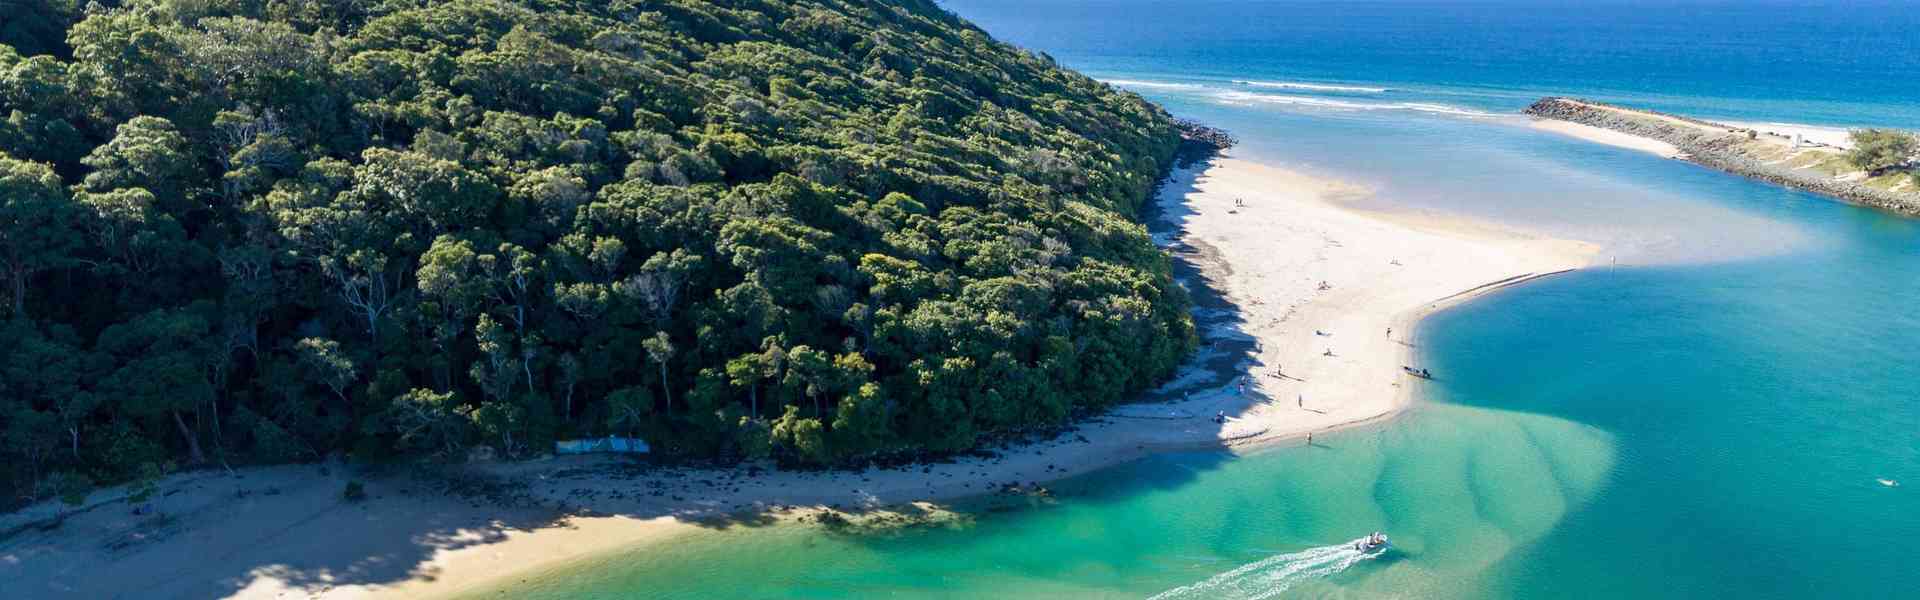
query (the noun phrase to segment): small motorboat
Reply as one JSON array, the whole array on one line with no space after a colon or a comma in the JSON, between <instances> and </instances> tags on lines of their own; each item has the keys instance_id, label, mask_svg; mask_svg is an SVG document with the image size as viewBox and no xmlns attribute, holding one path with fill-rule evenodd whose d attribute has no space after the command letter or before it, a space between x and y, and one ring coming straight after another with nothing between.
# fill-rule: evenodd
<instances>
[{"instance_id":1,"label":"small motorboat","mask_svg":"<svg viewBox=\"0 0 1920 600\"><path fill-rule=\"evenodd\" d=\"M1378 532L1374 532L1368 536L1355 542L1354 547L1357 550L1364 553L1372 553L1382 551L1389 547L1389 539L1385 534Z\"/></svg>"}]
</instances>

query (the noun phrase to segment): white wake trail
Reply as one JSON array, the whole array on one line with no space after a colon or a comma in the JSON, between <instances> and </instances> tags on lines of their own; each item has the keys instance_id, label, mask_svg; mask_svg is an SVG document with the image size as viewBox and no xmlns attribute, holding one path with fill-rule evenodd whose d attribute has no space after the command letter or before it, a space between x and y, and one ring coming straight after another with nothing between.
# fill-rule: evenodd
<instances>
[{"instance_id":1,"label":"white wake trail","mask_svg":"<svg viewBox=\"0 0 1920 600\"><path fill-rule=\"evenodd\" d=\"M1154 596L1149 600L1216 599L1259 600L1274 597L1305 581L1340 573L1358 563L1380 555L1359 550L1355 547L1364 537L1343 544L1320 547L1292 553L1277 555L1218 574L1203 581L1166 591Z\"/></svg>"}]
</instances>

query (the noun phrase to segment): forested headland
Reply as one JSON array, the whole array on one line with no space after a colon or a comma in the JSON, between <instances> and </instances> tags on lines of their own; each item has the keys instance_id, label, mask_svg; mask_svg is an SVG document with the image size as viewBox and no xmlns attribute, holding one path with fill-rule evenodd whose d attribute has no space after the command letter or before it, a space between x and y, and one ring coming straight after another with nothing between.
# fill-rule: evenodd
<instances>
[{"instance_id":1,"label":"forested headland","mask_svg":"<svg viewBox=\"0 0 1920 600\"><path fill-rule=\"evenodd\" d=\"M319 460L463 459L477 447L515 458L547 453L558 438L637 434L666 456L776 459L793 466L968 449L987 437L1060 424L1165 379L1195 343L1188 299L1136 216L1182 144L1178 126L1162 109L990 37L927 0L122 0L26 0L0 18L0 461L6 504L197 466Z\"/></svg>"}]
</instances>

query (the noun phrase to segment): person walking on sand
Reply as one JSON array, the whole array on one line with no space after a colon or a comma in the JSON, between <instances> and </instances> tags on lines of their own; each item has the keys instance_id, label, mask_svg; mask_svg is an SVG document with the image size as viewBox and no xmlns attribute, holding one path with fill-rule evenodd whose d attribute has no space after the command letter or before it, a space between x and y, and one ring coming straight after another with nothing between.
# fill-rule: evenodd
<instances>
[{"instance_id":1,"label":"person walking on sand","mask_svg":"<svg viewBox=\"0 0 1920 600\"><path fill-rule=\"evenodd\" d=\"M1304 408L1304 402L1303 395L1297 395L1297 408Z\"/></svg>"},{"instance_id":2,"label":"person walking on sand","mask_svg":"<svg viewBox=\"0 0 1920 600\"><path fill-rule=\"evenodd\" d=\"M1387 327L1386 330L1386 336L1389 340L1391 337L1392 331L1392 327Z\"/></svg>"}]
</instances>

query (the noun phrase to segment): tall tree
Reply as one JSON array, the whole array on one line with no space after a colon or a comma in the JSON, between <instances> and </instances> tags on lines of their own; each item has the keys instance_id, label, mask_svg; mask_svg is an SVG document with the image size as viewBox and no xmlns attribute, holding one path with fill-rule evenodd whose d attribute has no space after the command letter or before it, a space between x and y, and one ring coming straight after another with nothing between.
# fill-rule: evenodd
<instances>
[{"instance_id":1,"label":"tall tree","mask_svg":"<svg viewBox=\"0 0 1920 600\"><path fill-rule=\"evenodd\" d=\"M45 164L18 160L0 153L0 268L11 288L11 313L17 317L26 315L26 299L31 280L41 272L71 264L74 259L73 254L83 244L74 224L80 213L51 167Z\"/></svg>"},{"instance_id":2,"label":"tall tree","mask_svg":"<svg viewBox=\"0 0 1920 600\"><path fill-rule=\"evenodd\" d=\"M310 380L321 385L329 390L341 406L341 413L351 420L354 414L353 403L348 396L348 391L360 378L360 368L352 358L346 354L338 342L322 338L305 338L297 342L294 349L300 363Z\"/></svg>"},{"instance_id":3,"label":"tall tree","mask_svg":"<svg viewBox=\"0 0 1920 600\"><path fill-rule=\"evenodd\" d=\"M181 309L161 309L144 314L127 323L109 327L100 334L96 346L113 357L116 367L99 382L98 392L113 402L120 414L135 418L156 417L170 421L187 447L189 463L196 464L206 462L199 437L181 414L209 405L214 396L205 361L212 329L203 313L211 307L200 305Z\"/></svg>"},{"instance_id":4,"label":"tall tree","mask_svg":"<svg viewBox=\"0 0 1920 600\"><path fill-rule=\"evenodd\" d=\"M668 363L676 353L676 349L666 332L662 331L643 341L643 345L649 358L659 367L659 379L663 398L670 414L672 410L673 402L668 373Z\"/></svg>"},{"instance_id":5,"label":"tall tree","mask_svg":"<svg viewBox=\"0 0 1920 600\"><path fill-rule=\"evenodd\" d=\"M189 149L189 142L169 120L161 117L140 116L118 126L112 140L89 153L81 162L92 169L81 183L83 188L97 193L126 188L138 188L151 192L161 209L176 216L182 216L199 207L188 198L196 176L194 160Z\"/></svg>"}]
</instances>

